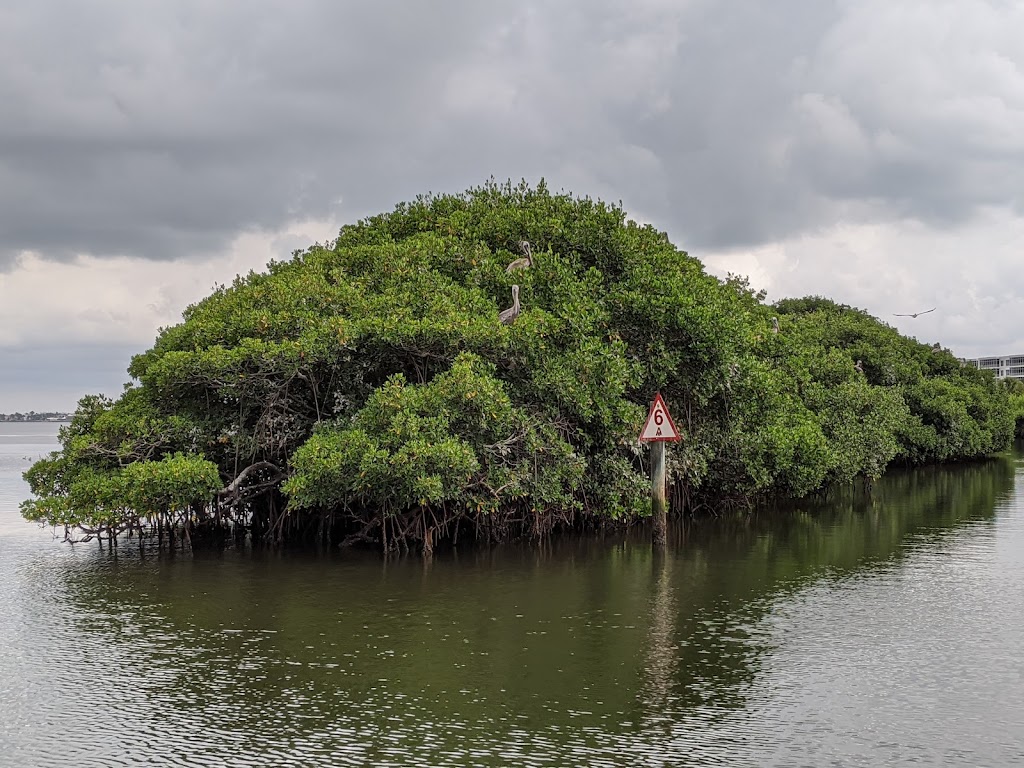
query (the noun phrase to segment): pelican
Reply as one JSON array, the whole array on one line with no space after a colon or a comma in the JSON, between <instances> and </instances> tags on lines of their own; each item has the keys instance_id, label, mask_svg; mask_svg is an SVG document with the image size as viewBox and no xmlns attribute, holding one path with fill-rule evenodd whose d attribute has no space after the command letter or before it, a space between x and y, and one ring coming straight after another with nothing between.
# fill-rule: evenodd
<instances>
[{"instance_id":1,"label":"pelican","mask_svg":"<svg viewBox=\"0 0 1024 768\"><path fill-rule=\"evenodd\" d=\"M516 270L528 268L532 266L532 255L530 243L525 240L519 242L520 250L526 255L522 258L516 259L506 267L506 273L510 273Z\"/></svg>"},{"instance_id":2,"label":"pelican","mask_svg":"<svg viewBox=\"0 0 1024 768\"><path fill-rule=\"evenodd\" d=\"M933 308L926 310L914 313L902 314L898 313L894 313L894 316L907 317L916 318L920 315L926 314L935 311L935 306Z\"/></svg>"},{"instance_id":3,"label":"pelican","mask_svg":"<svg viewBox=\"0 0 1024 768\"><path fill-rule=\"evenodd\" d=\"M779 331L779 325L778 321L776 317L771 317L772 328L772 332L777 334Z\"/></svg>"},{"instance_id":4,"label":"pelican","mask_svg":"<svg viewBox=\"0 0 1024 768\"><path fill-rule=\"evenodd\" d=\"M511 325L520 313L521 309L519 298L519 285L513 285L511 289L512 291L513 302L512 306L500 312L498 318L500 322L507 325Z\"/></svg>"},{"instance_id":5,"label":"pelican","mask_svg":"<svg viewBox=\"0 0 1024 768\"><path fill-rule=\"evenodd\" d=\"M863 372L862 362L859 358L854 365L854 369L862 374Z\"/></svg>"}]
</instances>

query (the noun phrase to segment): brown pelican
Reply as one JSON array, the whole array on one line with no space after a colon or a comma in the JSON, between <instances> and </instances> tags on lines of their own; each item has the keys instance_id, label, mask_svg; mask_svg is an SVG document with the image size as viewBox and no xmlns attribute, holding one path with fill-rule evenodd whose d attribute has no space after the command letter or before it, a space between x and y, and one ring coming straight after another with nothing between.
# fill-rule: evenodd
<instances>
[{"instance_id":1,"label":"brown pelican","mask_svg":"<svg viewBox=\"0 0 1024 768\"><path fill-rule=\"evenodd\" d=\"M779 331L779 325L778 321L776 317L771 317L772 327L772 332L777 334Z\"/></svg>"},{"instance_id":2,"label":"brown pelican","mask_svg":"<svg viewBox=\"0 0 1024 768\"><path fill-rule=\"evenodd\" d=\"M913 313L906 314L894 313L894 316L907 317L916 318L920 315L926 314L935 311L936 308L931 308L931 309Z\"/></svg>"},{"instance_id":3,"label":"brown pelican","mask_svg":"<svg viewBox=\"0 0 1024 768\"><path fill-rule=\"evenodd\" d=\"M526 255L522 258L516 259L506 267L506 272L509 273L516 270L528 268L532 266L532 255L530 243L525 240L519 242L520 250Z\"/></svg>"},{"instance_id":4,"label":"brown pelican","mask_svg":"<svg viewBox=\"0 0 1024 768\"><path fill-rule=\"evenodd\" d=\"M498 318L500 322L507 325L511 325L519 314L521 309L519 298L519 285L512 285L512 291L513 303L511 307L505 309L500 312Z\"/></svg>"}]
</instances>

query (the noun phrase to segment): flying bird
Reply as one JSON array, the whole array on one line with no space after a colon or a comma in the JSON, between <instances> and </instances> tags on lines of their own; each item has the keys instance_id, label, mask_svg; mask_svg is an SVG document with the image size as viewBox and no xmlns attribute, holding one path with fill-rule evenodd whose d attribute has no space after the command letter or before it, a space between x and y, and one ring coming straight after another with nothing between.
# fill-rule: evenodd
<instances>
[{"instance_id":1,"label":"flying bird","mask_svg":"<svg viewBox=\"0 0 1024 768\"><path fill-rule=\"evenodd\" d=\"M521 308L519 298L519 285L512 285L512 291L513 303L511 307L505 309L500 312L498 318L500 322L507 325L511 325L520 313Z\"/></svg>"},{"instance_id":2,"label":"flying bird","mask_svg":"<svg viewBox=\"0 0 1024 768\"><path fill-rule=\"evenodd\" d=\"M931 309L914 313L902 314L898 313L894 313L894 316L917 318L920 315L926 314L935 311L936 308L931 308Z\"/></svg>"},{"instance_id":3,"label":"flying bird","mask_svg":"<svg viewBox=\"0 0 1024 768\"><path fill-rule=\"evenodd\" d=\"M516 259L506 267L506 274L516 270L528 268L532 266L532 255L530 243L525 240L519 242L520 250L526 255L522 258Z\"/></svg>"}]
</instances>

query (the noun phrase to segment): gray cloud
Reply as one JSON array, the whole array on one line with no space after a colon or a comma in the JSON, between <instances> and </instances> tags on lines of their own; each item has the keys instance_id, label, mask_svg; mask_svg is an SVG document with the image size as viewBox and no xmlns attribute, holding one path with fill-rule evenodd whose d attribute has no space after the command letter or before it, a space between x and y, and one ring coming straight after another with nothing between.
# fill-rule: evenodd
<instances>
[{"instance_id":1,"label":"gray cloud","mask_svg":"<svg viewBox=\"0 0 1024 768\"><path fill-rule=\"evenodd\" d=\"M693 250L751 245L818 229L840 220L911 217L939 226L954 226L985 205L1021 206L1024 153L1024 50L1018 45L1024 17L1016 5L976 0L970 3L784 0L769 4L744 2L532 3L366 3L307 0L284 5L246 0L144 4L110 1L82 5L41 3L8 10L0 34L0 95L10 118L0 123L0 241L7 255L30 249L54 259L81 252L161 258L209 255L246 228L274 231L296 217L363 216L426 190L458 190L488 177L547 177L555 187L621 200Z\"/></svg>"},{"instance_id":2,"label":"gray cloud","mask_svg":"<svg viewBox=\"0 0 1024 768\"><path fill-rule=\"evenodd\" d=\"M22 7L0 33L0 97L10 118L0 123L0 238L6 251L35 250L53 258L80 252L165 258L212 252L240 230L259 227L272 231L293 218L330 214L343 198L380 204L386 190L404 171L407 155L420 156L419 127L434 112L436 85L487 16L475 2L446 3L442 6L308 2L280 4L237 2L151 5L112 2L70 7L58 3Z\"/></svg>"},{"instance_id":3,"label":"gray cloud","mask_svg":"<svg viewBox=\"0 0 1024 768\"><path fill-rule=\"evenodd\" d=\"M623 202L629 212L666 230L679 245L721 267L747 269L778 296L822 292L892 319L892 312L939 303L940 311L904 329L978 352L1024 344L1013 330L1024 322L1017 266L1024 224L1024 7L1004 0L848 0L636 0L406 2L203 0L146 3L98 0L90 3L7 4L0 18L0 281L7 348L0 348L0 399L63 397L65 408L83 391L118 389L128 357L123 345L213 281L231 280L217 269L250 268L239 234L258 231L274 254L303 246L301 221L352 220L428 191L458 191L488 178L547 178L552 187ZM70 323L87 352L49 346ZM188 266L105 260L117 254L158 261L186 258ZM57 267L79 253L101 258ZM44 258L16 260L26 250Z\"/></svg>"}]
</instances>

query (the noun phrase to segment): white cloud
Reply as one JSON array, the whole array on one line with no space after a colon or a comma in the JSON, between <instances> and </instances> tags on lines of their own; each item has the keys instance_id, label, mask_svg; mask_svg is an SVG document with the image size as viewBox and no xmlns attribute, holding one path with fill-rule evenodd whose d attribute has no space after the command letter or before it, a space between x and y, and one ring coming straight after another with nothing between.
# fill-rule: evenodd
<instances>
[{"instance_id":1,"label":"white cloud","mask_svg":"<svg viewBox=\"0 0 1024 768\"><path fill-rule=\"evenodd\" d=\"M1024 351L1024 218L1005 208L984 208L974 220L952 233L910 219L876 224L838 224L816 234L797 237L751 249L736 249L692 254L704 260L710 271L723 277L728 271L748 275L753 286L768 291L768 301L794 296L821 295L865 310L902 331L927 343L939 342L964 357ZM894 314L918 312L933 307L936 312L916 318L898 318Z\"/></svg>"},{"instance_id":2,"label":"white cloud","mask_svg":"<svg viewBox=\"0 0 1024 768\"><path fill-rule=\"evenodd\" d=\"M153 344L158 328L179 322L184 308L209 294L216 283L230 283L236 275L253 270L262 271L271 259L287 259L293 250L319 242L328 242L336 236L340 225L334 221L307 221L294 223L276 233L249 232L238 236L223 253L210 260L153 261L127 257L103 258L85 255L68 262L50 262L35 254L24 254L12 271L0 274L0 348L23 347L57 344L106 344L137 347L140 353Z\"/></svg>"}]
</instances>

